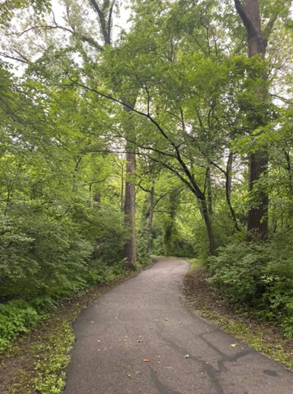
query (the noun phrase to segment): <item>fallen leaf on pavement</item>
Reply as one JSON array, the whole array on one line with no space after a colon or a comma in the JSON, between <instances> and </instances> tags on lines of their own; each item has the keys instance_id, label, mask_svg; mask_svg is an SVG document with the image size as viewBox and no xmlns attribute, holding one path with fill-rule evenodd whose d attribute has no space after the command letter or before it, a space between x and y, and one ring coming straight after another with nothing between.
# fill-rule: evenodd
<instances>
[{"instance_id":1,"label":"fallen leaf on pavement","mask_svg":"<svg viewBox=\"0 0 293 394\"><path fill-rule=\"evenodd\" d=\"M191 355L187 354L183 357L187 359L191 357L189 356Z\"/></svg>"},{"instance_id":2,"label":"fallen leaf on pavement","mask_svg":"<svg viewBox=\"0 0 293 394\"><path fill-rule=\"evenodd\" d=\"M236 348L237 344L231 344L230 346L234 348L235 346Z\"/></svg>"},{"instance_id":3,"label":"fallen leaf on pavement","mask_svg":"<svg viewBox=\"0 0 293 394\"><path fill-rule=\"evenodd\" d=\"M151 361L150 358L146 358L142 361L146 362L150 362Z\"/></svg>"}]
</instances>

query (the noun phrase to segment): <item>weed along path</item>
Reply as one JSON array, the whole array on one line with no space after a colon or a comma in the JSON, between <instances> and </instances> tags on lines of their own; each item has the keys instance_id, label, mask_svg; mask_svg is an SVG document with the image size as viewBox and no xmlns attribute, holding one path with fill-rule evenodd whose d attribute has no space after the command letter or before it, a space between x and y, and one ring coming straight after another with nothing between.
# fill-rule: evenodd
<instances>
[{"instance_id":1,"label":"weed along path","mask_svg":"<svg viewBox=\"0 0 293 394\"><path fill-rule=\"evenodd\" d=\"M251 349L234 338L193 315L182 303L181 294L183 279L189 268L189 264L181 260L162 258L153 267L104 294L88 306L75 323L76 341L71 354L72 358L69 366L65 394L215 394L293 394L293 374L280 365Z\"/></svg>"}]
</instances>

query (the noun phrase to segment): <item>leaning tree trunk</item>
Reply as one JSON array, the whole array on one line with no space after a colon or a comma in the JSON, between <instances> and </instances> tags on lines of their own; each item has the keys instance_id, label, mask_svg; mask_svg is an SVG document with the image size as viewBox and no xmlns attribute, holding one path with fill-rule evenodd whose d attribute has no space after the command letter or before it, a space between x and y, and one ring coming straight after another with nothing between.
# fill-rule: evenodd
<instances>
[{"instance_id":1,"label":"leaning tree trunk","mask_svg":"<svg viewBox=\"0 0 293 394\"><path fill-rule=\"evenodd\" d=\"M242 20L247 32L247 37L249 57L259 55L263 58L265 57L266 47L267 43L262 33L260 12L258 0L247 0L242 2L239 0L235 0L235 6L238 13ZM266 239L268 234L268 195L267 191L261 191L257 196L259 202L258 206L250 208L248 215L247 240L250 241L256 236L261 239ZM249 174L249 191L253 192L257 181L266 174L268 167L268 152L266 148L265 150L260 150L250 154L249 165L250 169ZM265 102L267 99L267 91L261 91L260 89L256 89L256 94L259 100ZM263 76L264 82L268 76L265 73Z\"/></svg>"},{"instance_id":2,"label":"leaning tree trunk","mask_svg":"<svg viewBox=\"0 0 293 394\"><path fill-rule=\"evenodd\" d=\"M201 205L201 213L206 225L207 232L209 243L209 247L211 256L214 256L216 253L216 249L214 235L210 218L208 210L208 207L205 199L203 199L200 201Z\"/></svg>"}]
</instances>

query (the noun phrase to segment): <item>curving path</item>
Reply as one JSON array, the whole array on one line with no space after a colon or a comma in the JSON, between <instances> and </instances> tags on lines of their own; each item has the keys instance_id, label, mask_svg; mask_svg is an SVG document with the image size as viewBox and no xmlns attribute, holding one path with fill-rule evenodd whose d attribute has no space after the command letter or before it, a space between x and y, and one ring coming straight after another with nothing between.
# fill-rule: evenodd
<instances>
[{"instance_id":1,"label":"curving path","mask_svg":"<svg viewBox=\"0 0 293 394\"><path fill-rule=\"evenodd\" d=\"M106 293L88 306L75 323L76 342L71 353L72 360L69 366L65 394L225 394L293 394L293 373L241 343L233 337L214 327L192 314L181 302L181 291L184 276L189 268L189 264L181 260L162 258L151 269L144 271L137 276ZM143 362L148 357L151 362Z\"/></svg>"}]
</instances>

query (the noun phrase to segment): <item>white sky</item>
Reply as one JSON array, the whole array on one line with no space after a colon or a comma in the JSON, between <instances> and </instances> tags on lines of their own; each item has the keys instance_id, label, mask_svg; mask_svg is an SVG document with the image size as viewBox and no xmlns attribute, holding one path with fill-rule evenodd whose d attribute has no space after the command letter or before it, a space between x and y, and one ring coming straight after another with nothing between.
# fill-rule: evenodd
<instances>
[{"instance_id":1,"label":"white sky","mask_svg":"<svg viewBox=\"0 0 293 394\"><path fill-rule=\"evenodd\" d=\"M125 0L120 3L124 3L120 6L120 15L118 19L115 15L114 18L114 25L113 36L114 42L116 39L119 35L120 28L127 30L128 24L127 22L130 16L130 11L127 7L129 1ZM52 0L52 8L57 20L58 20L62 19L62 16L64 12L64 6L61 5L59 0ZM91 9L90 0L84 0L84 3ZM93 18L97 17L94 10L92 11L93 17Z\"/></svg>"}]
</instances>

